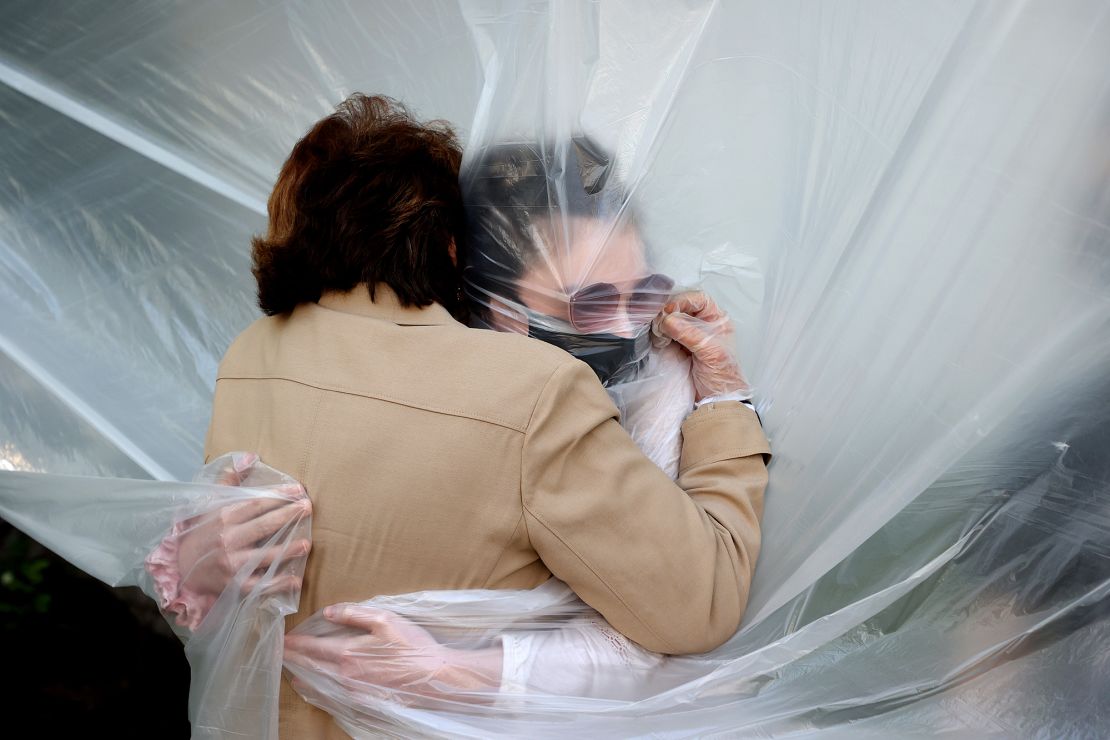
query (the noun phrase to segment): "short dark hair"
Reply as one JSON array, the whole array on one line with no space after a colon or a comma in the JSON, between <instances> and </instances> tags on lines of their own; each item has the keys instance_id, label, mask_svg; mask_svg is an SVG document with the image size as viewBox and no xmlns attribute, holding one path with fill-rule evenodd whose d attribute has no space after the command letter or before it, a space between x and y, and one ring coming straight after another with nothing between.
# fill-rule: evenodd
<instances>
[{"instance_id":1,"label":"short dark hair","mask_svg":"<svg viewBox=\"0 0 1110 740\"><path fill-rule=\"evenodd\" d=\"M287 313L300 303L315 302L325 290L348 291L365 282L373 298L375 284L383 283L393 289L402 305L423 307L437 301L461 319L466 314L460 296L462 267L465 263L465 217L458 179L462 150L450 125L444 121L417 122L401 103L387 97L355 94L341 103L332 114L319 121L295 146L283 165L268 203L269 223L266 235L252 239L252 259L260 309L270 315ZM452 239L455 243L456 262L449 256Z\"/></svg>"},{"instance_id":2,"label":"short dark hair","mask_svg":"<svg viewBox=\"0 0 1110 740\"><path fill-rule=\"evenodd\" d=\"M588 137L576 137L560 147L553 142L501 143L489 145L467 160L461 178L466 206L469 263L465 275L469 296L474 307L488 304L489 294L518 299L513 286L538 251L532 228L538 218L560 213L569 216L604 216L623 202L623 194L615 187L606 187L611 175L612 157Z\"/></svg>"}]
</instances>

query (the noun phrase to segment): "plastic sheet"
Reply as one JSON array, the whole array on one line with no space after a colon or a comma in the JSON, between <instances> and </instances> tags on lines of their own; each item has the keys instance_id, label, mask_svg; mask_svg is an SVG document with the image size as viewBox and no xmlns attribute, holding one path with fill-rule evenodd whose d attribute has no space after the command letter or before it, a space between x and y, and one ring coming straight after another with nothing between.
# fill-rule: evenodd
<instances>
[{"instance_id":1,"label":"plastic sheet","mask_svg":"<svg viewBox=\"0 0 1110 740\"><path fill-rule=\"evenodd\" d=\"M236 455L217 458L198 473L192 484L8 472L0 481L0 515L89 574L112 586L138 586L163 607L171 606L177 591L170 593L151 557L167 536L176 531L193 531L215 522L234 507L285 505L303 490L295 480L258 462L249 468L249 475L233 477L240 485L219 485L234 469ZM189 715L193 738L276 737L284 616L296 612L305 560L298 544L310 537L311 517L303 508L298 510L259 542L260 548L225 575L222 590L212 593L199 614L163 613L183 643L191 668ZM214 552L192 570L209 567L218 554ZM277 550L281 554L266 562L262 555Z\"/></svg>"},{"instance_id":2,"label":"plastic sheet","mask_svg":"<svg viewBox=\"0 0 1110 740\"><path fill-rule=\"evenodd\" d=\"M1110 586L1105 576L1107 507L1087 494L1106 491L1106 481L1078 483L1064 453L1045 472L975 508L977 520L943 551L905 578L807 622L798 604L780 621L766 620L709 655L688 657L655 655L629 643L555 580L531 592L434 592L380 597L352 606L345 620L315 615L290 634L340 641L350 662L342 666L317 660L312 643L299 642L285 663L306 699L332 713L352 737L371 737L386 733L431 733L446 736L565 736L566 731L690 737L716 731L756 736L790 736L850 725L853 735L899 736L951 732L1005 736L1096 735L1108 720L1102 699L1108 677L1104 654L1084 652L1107 636ZM813 590L839 589L860 570L846 562ZM867 557L905 555L878 538L860 548ZM932 501L893 524L912 531ZM1092 438L1080 435L1081 445L1106 443L1104 433Z\"/></svg>"},{"instance_id":3,"label":"plastic sheet","mask_svg":"<svg viewBox=\"0 0 1110 740\"><path fill-rule=\"evenodd\" d=\"M804 3L442 3L402 9L382 3L339 8L290 1L261 9L215 3L82 5L8 2L0 13L1 108L0 347L14 368L1 389L7 466L102 474L184 477L197 465L216 361L232 336L253 318L246 239L259 230L266 189L295 136L353 89L393 94L428 116L446 116L467 131L468 173L500 144L531 144L553 183L598 182L582 161L607 159L605 215L618 228L589 236L601 256L610 240L632 232L644 241L651 269L683 286L704 286L733 315L741 360L774 451L761 557L744 629L721 651L734 672L685 691L697 701L680 712L650 710L651 698L570 714L541 701L500 712L466 702L429 709L372 704L379 731L541 734L549 729L689 733L928 732L1105 735L1108 552L1107 373L1110 356L1108 135L1110 10L1101 0L1011 3L850 2L816 8ZM579 240L573 207L553 188L552 258Z\"/></svg>"}]
</instances>

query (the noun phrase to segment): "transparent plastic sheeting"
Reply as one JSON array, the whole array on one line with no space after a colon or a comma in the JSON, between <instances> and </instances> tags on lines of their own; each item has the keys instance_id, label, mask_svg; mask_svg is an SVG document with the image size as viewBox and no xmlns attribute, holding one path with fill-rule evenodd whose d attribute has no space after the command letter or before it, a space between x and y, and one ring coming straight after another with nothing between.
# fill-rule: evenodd
<instances>
[{"instance_id":1,"label":"transparent plastic sheeting","mask_svg":"<svg viewBox=\"0 0 1110 740\"><path fill-rule=\"evenodd\" d=\"M266 191L295 138L351 91L387 93L459 125L468 148L463 178L475 221L508 205L479 180L504 144L529 144L550 201L518 231L543 243L541 267L576 287L615 282L603 273L631 239L641 244L645 271L708 290L732 315L739 354L773 450L760 560L743 629L704 665L725 659L726 670L638 701L537 699L508 707L460 701L434 707L351 703L353 727L372 720L388 731L493 734L525 727L702 734L745 727L750 733L968 731L1009 735L1106 734L1108 522L1110 372L1110 3L1099 0L1006 3L482 2L332 4L84 3L26 1L0 8L0 360L0 439L6 467L77 473L186 478L199 462L216 363L233 336L255 317L247 238L262 230ZM504 317L533 319L499 284L471 274L467 294ZM412 620L439 629L419 608L444 596L410 597ZM525 602L511 627L528 630L535 603ZM482 605L465 598L449 612L464 620ZM650 373L609 385L618 397ZM563 289L547 282L539 299Z\"/></svg>"},{"instance_id":2,"label":"transparent plastic sheeting","mask_svg":"<svg viewBox=\"0 0 1110 740\"><path fill-rule=\"evenodd\" d=\"M709 655L684 657L648 653L621 636L555 579L531 591L441 591L378 597L356 605L339 605L341 615L315 614L285 637L283 663L304 698L330 712L352 737L431 735L485 737L564 737L570 731L596 735L704 736L718 730L764 737L850 725L853 736L979 731L1008 737L1097 735L1105 725L1106 656L1089 652L1110 636L1110 585L1104 577L1109 511L1096 497L1110 486L1110 461L1104 460L1098 481L1076 476L1065 458L1096 453L1108 442L1106 433L1076 435L1077 445L1034 476L1016 464L1014 478L1025 485L990 497L963 495L976 520L930 561L898 581L791 630L767 620ZM213 461L189 484L13 473L0 477L0 513L83 569L111 585L139 585L148 595L159 596L150 578L151 552L184 521L200 525L247 501L283 501L293 480L258 463L246 471L240 488L214 484L239 467L231 454ZM166 615L184 641L192 670L190 713L194 737L276 737L284 616L296 610L297 592L277 592L270 587L290 573L301 574L296 558L269 566L252 589L242 587L261 563L245 562L200 622L191 629ZM309 517L296 517L262 544L290 549L309 535ZM900 550L880 540L864 548L895 559ZM948 532L941 526L928 546L942 548ZM914 511L893 524L914 528Z\"/></svg>"},{"instance_id":3,"label":"transparent plastic sheeting","mask_svg":"<svg viewBox=\"0 0 1110 740\"><path fill-rule=\"evenodd\" d=\"M258 462L245 477L234 474L234 457L228 454L214 460L198 473L192 484L13 472L0 476L0 516L91 575L112 586L137 586L165 607L170 591L155 584L157 569L147 562L170 532L189 532L210 524L233 506L247 504L285 505L300 486L296 481ZM189 713L193 738L277 737L277 715L285 615L296 612L305 558L295 556L298 543L310 537L310 514L294 515L261 542L257 557L248 558L227 575L224 588L203 605L203 619L189 624L182 614L162 612L183 642L191 670ZM267 563L261 555L272 547L286 555ZM220 485L231 473L241 486ZM298 579L293 589L283 585L291 575Z\"/></svg>"}]
</instances>

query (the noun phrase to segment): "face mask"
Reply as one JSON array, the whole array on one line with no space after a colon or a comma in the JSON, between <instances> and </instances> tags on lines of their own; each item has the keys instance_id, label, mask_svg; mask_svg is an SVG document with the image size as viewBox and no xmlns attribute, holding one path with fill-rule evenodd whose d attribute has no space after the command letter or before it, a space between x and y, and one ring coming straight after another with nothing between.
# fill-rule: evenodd
<instances>
[{"instance_id":1,"label":"face mask","mask_svg":"<svg viewBox=\"0 0 1110 740\"><path fill-rule=\"evenodd\" d=\"M650 334L645 331L634 337L625 337L613 334L583 334L566 332L530 325L528 335L561 348L590 366L598 376L603 385L608 386L631 379L650 350Z\"/></svg>"}]
</instances>

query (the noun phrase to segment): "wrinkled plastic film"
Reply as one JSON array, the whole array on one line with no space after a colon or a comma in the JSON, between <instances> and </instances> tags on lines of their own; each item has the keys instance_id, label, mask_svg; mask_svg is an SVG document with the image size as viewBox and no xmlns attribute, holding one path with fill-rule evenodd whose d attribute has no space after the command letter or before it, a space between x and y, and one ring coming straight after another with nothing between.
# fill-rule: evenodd
<instances>
[{"instance_id":1,"label":"wrinkled plastic film","mask_svg":"<svg viewBox=\"0 0 1110 740\"><path fill-rule=\"evenodd\" d=\"M1027 478L1023 488L996 492L995 500L980 507L963 534L924 565L896 582L808 622L803 618L781 633L766 620L705 657L660 656L631 645L555 580L532 592L434 592L373 599L360 605L345 605L357 627L342 627L318 614L293 630L310 641L285 657L305 699L331 712L354 738L389 731L510 737L524 730L542 737L563 736L568 726L583 732L661 733L668 736L697 736L713 729L773 736L846 726L871 735L951 731L1026 736L1046 731L1089 736L1107 723L1101 692L1109 677L1104 660L1083 656L1080 644L1106 634L1110 583L1105 570L1107 509L1090 495L1107 492L1110 480L1078 480L1064 452L1041 474ZM329 667L314 663L311 638L340 640L351 663ZM1037 690L1044 685L1060 685L1062 695L1052 698ZM488 652L497 654L502 674L490 674ZM877 555L887 544L877 540L862 547ZM1046 528L1068 533L1056 538L1042 536ZM830 576L851 577L852 569L843 567ZM1104 443L1105 434L1083 442Z\"/></svg>"},{"instance_id":2,"label":"wrinkled plastic film","mask_svg":"<svg viewBox=\"0 0 1110 740\"><path fill-rule=\"evenodd\" d=\"M0 478L0 515L82 570L111 586L137 586L158 603L165 617L183 643L191 669L189 715L193 738L276 738L280 668L285 615L296 612L305 559L299 549L310 534L310 515L297 509L258 543L256 553L224 570L213 563L219 553L207 552L189 568L179 567L178 550L164 548L168 538L188 544L190 534L209 526L237 507L260 505L270 510L294 506L300 486L291 478L261 464L252 465L247 476L235 476L242 486L219 485L238 462L234 454L218 458L198 473L193 484L11 472ZM222 589L214 592L196 584L198 573L206 568L222 577ZM179 584L192 603L189 612L174 609Z\"/></svg>"},{"instance_id":3,"label":"wrinkled plastic film","mask_svg":"<svg viewBox=\"0 0 1110 740\"><path fill-rule=\"evenodd\" d=\"M331 670L315 662L311 648L285 649L286 667L308 700L331 711L354 737L403 729L429 734L512 734L526 728L542 737L565 732L568 723L588 731L648 729L686 736L695 728L724 727L777 734L843 721L873 720L894 709L907 720L879 725L882 731L924 729L931 723L958 720L957 727L998 728L1025 733L1051 725L1085 732L1103 722L1100 702L1080 703L1085 691L1096 691L1106 678L1098 661L1074 665L1075 647L1066 644L1074 635L1102 634L1109 581L1098 581L1098 558L1105 555L1105 510L1094 506L1071 512L1058 506L1071 495L1090 500L1091 482L1077 480L1063 453L1049 470L1008 495L1001 505L987 505L970 528L954 544L907 578L766 643L766 622L711 655L688 658L662 656L643 651L616 633L556 580L528 592L432 592L375 598L354 615L368 620L362 630L341 628L317 615L291 633L327 639L356 637L369 645L342 644L348 662ZM169 485L32 475L26 479L8 475L6 492L48 491L72 513L62 525L41 508L28 529L101 578L119 583L130 582L123 569L135 570L168 525L212 506L213 490L222 504L259 491L207 487L204 505L177 502L167 517L164 502ZM953 717L950 710L912 702L907 713L905 699L939 691L967 691L967 679L991 674L1032 656L1054 675L1083 669L1086 680L1069 699L1073 711L1067 716L1037 714L1035 704L1016 712L1011 690L999 688L999 706L1010 705L1002 717L977 704L975 716ZM134 527L141 499L148 511L162 506L158 522L131 535L131 565L104 552L124 541L109 525L115 520ZM443 673L443 650L477 653L500 646L495 664L454 662L466 670ZM1059 556L1060 543L1047 539L1030 547L1028 528L1051 524L1070 533L1071 558ZM860 679L879 673L888 679L880 696L857 696ZM934 646L938 630L947 636L941 649L902 652L900 645L909 637ZM280 654L272 649L257 652L258 674L273 673ZM101 514L92 528L76 504L82 499L94 501ZM214 675L242 672L238 656L213 667ZM95 488L99 485L113 491L111 510ZM261 467L245 483L276 477ZM1040 578L1014 578L1031 566L1041 570ZM1103 444L1106 438L1079 435L1080 444ZM232 613L251 614L249 596ZM204 630L190 638L189 646L206 642ZM5 517L18 521L22 515L5 505ZM1081 579L1059 577L1078 566ZM992 692L989 685L977 687L978 700ZM676 700L684 706L683 714L671 716ZM221 694L208 692L209 710ZM263 737L259 725L250 725L252 736ZM83 528L85 547L74 546ZM118 510L125 499L132 510Z\"/></svg>"},{"instance_id":4,"label":"wrinkled plastic film","mask_svg":"<svg viewBox=\"0 0 1110 740\"><path fill-rule=\"evenodd\" d=\"M1077 120L1049 108L1086 109L1079 92L1098 78L1076 68L1092 45L1048 60L1026 44L1107 33L1102 9L1091 6L1094 31L1070 17L955 7L913 39L869 38L870 67L880 57L908 83L897 89L855 88L847 100L822 84L827 63L850 65L858 46L836 47L844 58L719 56L724 40L710 31L670 71L679 78L670 113L653 129L607 131L629 151L667 153L668 126L714 124L691 100L705 77L722 86L735 74L758 80L774 118L816 125L809 150L773 149L791 139L756 126L733 174L768 211L745 210L748 239L764 224L775 252L721 245L696 259L680 248L661 249L690 284L717 285L743 323L745 300L762 300L762 325L741 330L741 349L776 456L768 499L765 545L745 632L704 659L665 658L605 639L605 627L585 608L559 628L531 618L515 623L522 635L501 638L503 680L477 691L465 688L479 668L449 679L412 668L437 662L440 650L496 650L497 640L477 629L478 648L456 638L414 647L400 637L370 645L361 673L309 672L302 680L305 697L334 713L356 737L396 726L413 731L489 735L625 732L699 735L716 729L785 735L865 720L879 734L936 727L1025 735L1046 727L1087 734L1107 722L1101 711L1076 700L1107 684L1101 660L1086 660L1082 688L1055 702L1033 688L1039 671L1063 681L1075 644L1101 633L1108 580L1104 502L1082 537L1053 520L1091 517L1072 466L1088 467L1063 440L1102 435L1107 420L1078 398L1097 396L1106 366L1107 306L1098 281L1066 276L1068 260L1105 241L1105 163L1084 173L1064 152ZM592 48L576 56L596 63L560 68L542 56L563 43L603 43L597 16L573 17L555 9L542 20L496 13L490 43L503 51L489 65L531 58L524 70L542 80L487 91L491 112L473 133L463 178L479 232L473 242L471 294L500 330L545 326L535 307L567 305L558 332L591 337L590 326L569 312L606 269L637 277L655 270L638 199L657 177L661 207L679 190L702 193L709 156L622 164L557 111L590 109L587 92L603 85L604 51ZM642 356L630 351L627 362L599 373L614 397L640 372ZM1045 85L1013 108L994 92L1017 74ZM1055 173L1053 203L1066 191L1073 206L1045 210L1036 180L1007 173ZM465 614L439 604L405 617L435 637L443 616ZM804 181L758 194L759 183L794 176L780 161L805 163ZM520 90L546 89L554 110L520 104ZM760 271L761 257L775 282L745 294L736 289ZM737 138L723 131L719 137L694 138L677 146L702 151ZM799 535L816 523L833 535L816 542ZM1080 125L1091 149L1106 128ZM366 668L385 659L396 684ZM1071 424L1029 423L1039 411ZM816 42L839 18L810 27ZM906 20L877 14L874 28ZM588 362L592 347L566 346ZM1041 700L1024 703L1017 697L1032 690ZM748 18L717 26L731 33ZM513 253L530 243L532 256Z\"/></svg>"},{"instance_id":5,"label":"wrinkled plastic film","mask_svg":"<svg viewBox=\"0 0 1110 740\"><path fill-rule=\"evenodd\" d=\"M540 15L520 7L475 3L464 6L479 49L494 51L484 57L487 85L478 106L461 177L469 218L467 293L476 309L476 325L526 334L559 346L590 365L608 388L643 377L651 348L651 321L682 285L658 264L638 214L639 202L632 198L645 169L644 160L660 123L652 119L666 109L713 5L661 9L655 30L670 22L670 42L646 68L635 70L632 97L654 86L655 95L644 99L646 108L623 120L600 126L594 120L614 115L607 67L616 63L646 62L644 42L635 35L646 28L626 25L629 8L606 9L553 5ZM612 48L631 50L632 58L608 58ZM711 326L706 331L720 334L724 327Z\"/></svg>"},{"instance_id":6,"label":"wrinkled plastic film","mask_svg":"<svg viewBox=\"0 0 1110 740\"><path fill-rule=\"evenodd\" d=\"M650 76L640 64L653 19L630 19L616 3L596 12L556 8L540 19L525 11L473 11L475 32L500 53L489 58L486 78L513 75L514 84L486 90L462 175L473 207L511 235L503 243L529 243L511 224L530 208L503 195L527 190L519 180L541 180L539 218L557 221L555 240L540 241L539 265L517 281L500 278L506 258L483 260L488 237L475 240L475 271L492 273L503 294L532 279L574 289L606 260L649 260L628 273L661 270L683 285L715 286L738 327L738 349L778 459L767 502L766 531L799 532L820 521L821 542L789 536L766 536L748 622L766 616L850 552L1018 409L1039 376L1067 367L1093 381L1099 371L1063 361L1100 334L1107 312L1100 282L1068 277L1073 244L1100 242L1087 228L1102 221L1105 162L1088 169L1066 151L1102 151L1106 110L1090 108L1098 78L1094 38L1106 33L1104 9L1096 4L1053 14L1043 5L1004 13L988 6L950 6L926 19L905 6L883 10L868 5L822 17L733 5L687 7L667 17L670 30L684 29L684 40L654 58ZM490 186L506 141L532 141L533 154ZM605 117L613 100L614 68L628 97L641 93L642 107ZM900 85L863 85L848 68L882 69ZM573 237L586 203L598 238ZM1021 78L1023 94L1011 106L1001 92ZM732 223L732 229L708 230L680 208L693 209L705 223ZM1047 50L1070 36L1077 40L1070 55ZM552 62L571 43L579 65ZM636 250L620 235L631 232L643 243ZM1045 341L1023 345L1030 329ZM1039 209L1064 197L1073 205ZM733 93L708 105L714 90ZM540 95L543 103L523 104L528 94ZM913 35L897 30L918 23ZM603 26L617 16L619 30Z\"/></svg>"},{"instance_id":7,"label":"wrinkled plastic film","mask_svg":"<svg viewBox=\"0 0 1110 740\"><path fill-rule=\"evenodd\" d=\"M1107 534L1105 469L1108 308L1107 5L1092 2L981 4L844 3L816 10L802 3L571 4L447 3L403 10L381 4L338 9L287 1L262 12L213 3L96 7L9 2L0 31L5 186L0 191L0 346L13 370L0 389L7 465L93 474L187 477L198 461L215 365L230 339L255 316L246 253L274 173L295 138L349 91L385 92L459 124L468 143L463 184L495 247L530 238L543 247L530 272L546 281L524 299L491 259L466 285L477 307L558 340L593 336L615 368L608 388L636 441L664 468L678 432L660 419L680 411L634 389L654 382L653 356L633 330L590 322L627 314L640 279L657 274L712 294L733 319L737 352L774 451L761 556L744 630L722 650L736 671L679 712L638 713L639 702L584 718L580 727L696 734L740 728L772 734L855 731L1102 735ZM381 700L359 710L383 731L538 733L569 703L534 689L510 714L461 702L429 709ZM472 178L480 171L503 178L512 167L480 167L505 147L529 147L531 182L541 184L522 226ZM579 289L603 284L584 295L587 312L570 321L569 302ZM558 326L537 306L553 298L569 306ZM636 255L634 275L603 274Z\"/></svg>"}]
</instances>

